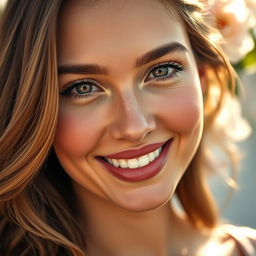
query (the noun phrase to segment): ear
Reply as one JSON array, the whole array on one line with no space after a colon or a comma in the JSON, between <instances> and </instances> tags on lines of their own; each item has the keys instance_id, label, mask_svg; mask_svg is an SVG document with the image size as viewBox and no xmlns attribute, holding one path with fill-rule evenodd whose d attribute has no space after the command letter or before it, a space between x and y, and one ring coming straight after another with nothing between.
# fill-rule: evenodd
<instances>
[{"instance_id":1,"label":"ear","mask_svg":"<svg viewBox=\"0 0 256 256\"><path fill-rule=\"evenodd\" d=\"M202 93L204 94L206 90L207 84L207 74L206 67L204 65L200 65L200 67L198 69L199 76L201 85Z\"/></svg>"}]
</instances>

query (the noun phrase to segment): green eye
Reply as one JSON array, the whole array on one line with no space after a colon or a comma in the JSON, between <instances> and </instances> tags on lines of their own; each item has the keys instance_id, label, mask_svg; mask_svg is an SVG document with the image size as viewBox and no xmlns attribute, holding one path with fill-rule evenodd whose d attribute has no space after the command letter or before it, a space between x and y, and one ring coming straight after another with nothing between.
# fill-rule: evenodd
<instances>
[{"instance_id":1,"label":"green eye","mask_svg":"<svg viewBox=\"0 0 256 256\"><path fill-rule=\"evenodd\" d=\"M83 94L90 93L92 90L92 85L87 83L82 83L75 86L77 87L74 87L75 91L79 94Z\"/></svg>"},{"instance_id":2,"label":"green eye","mask_svg":"<svg viewBox=\"0 0 256 256\"><path fill-rule=\"evenodd\" d=\"M87 79L86 80L82 80L74 82L67 88L59 94L63 95L61 96L70 97L86 97L95 96L103 92L103 90L99 84L96 81Z\"/></svg>"},{"instance_id":3,"label":"green eye","mask_svg":"<svg viewBox=\"0 0 256 256\"><path fill-rule=\"evenodd\" d=\"M168 67L166 67L162 66L164 67L159 67L153 70L152 73L155 77L160 77L168 75L169 72Z\"/></svg>"},{"instance_id":4,"label":"green eye","mask_svg":"<svg viewBox=\"0 0 256 256\"><path fill-rule=\"evenodd\" d=\"M184 70L182 65L178 64L180 63L172 62L168 62L166 63L162 63L157 65L151 69L147 78L146 77L146 81L154 79L156 80L160 80L171 79L176 76L180 74L180 72Z\"/></svg>"}]
</instances>

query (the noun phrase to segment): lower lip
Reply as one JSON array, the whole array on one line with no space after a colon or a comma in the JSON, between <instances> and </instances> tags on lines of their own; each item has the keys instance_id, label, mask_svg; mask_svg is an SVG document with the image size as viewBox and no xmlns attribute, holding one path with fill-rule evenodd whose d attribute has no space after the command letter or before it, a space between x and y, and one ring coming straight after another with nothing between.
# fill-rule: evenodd
<instances>
[{"instance_id":1,"label":"lower lip","mask_svg":"<svg viewBox=\"0 0 256 256\"><path fill-rule=\"evenodd\" d=\"M112 165L107 162L101 158L97 158L97 160L101 162L106 169L108 171L113 175L119 179L122 180L130 182L136 182L145 180L150 178L154 176L159 173L165 164L167 159L167 156L172 140L169 140L164 146L161 152L158 157L147 165L143 167L133 169L125 168L119 168Z\"/></svg>"}]
</instances>

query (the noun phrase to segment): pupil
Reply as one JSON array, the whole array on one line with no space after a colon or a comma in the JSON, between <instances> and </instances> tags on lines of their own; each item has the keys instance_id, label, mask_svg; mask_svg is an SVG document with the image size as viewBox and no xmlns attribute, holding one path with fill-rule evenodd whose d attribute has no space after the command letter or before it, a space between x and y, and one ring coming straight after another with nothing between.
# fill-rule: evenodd
<instances>
[{"instance_id":1,"label":"pupil","mask_svg":"<svg viewBox=\"0 0 256 256\"><path fill-rule=\"evenodd\" d=\"M90 92L91 88L91 86L86 84L81 84L83 85L78 86L76 90L77 90L78 93L86 93Z\"/></svg>"},{"instance_id":2,"label":"pupil","mask_svg":"<svg viewBox=\"0 0 256 256\"><path fill-rule=\"evenodd\" d=\"M168 73L168 69L165 67L160 67L162 68L158 68L154 71L154 75L158 77L161 76L167 75Z\"/></svg>"}]
</instances>

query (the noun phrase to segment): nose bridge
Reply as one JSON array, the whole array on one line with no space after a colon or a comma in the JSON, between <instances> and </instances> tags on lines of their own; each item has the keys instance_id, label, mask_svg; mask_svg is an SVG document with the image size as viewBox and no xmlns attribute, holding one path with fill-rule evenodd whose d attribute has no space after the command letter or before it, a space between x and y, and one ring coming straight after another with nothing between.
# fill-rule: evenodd
<instances>
[{"instance_id":1,"label":"nose bridge","mask_svg":"<svg viewBox=\"0 0 256 256\"><path fill-rule=\"evenodd\" d=\"M139 103L139 99L134 90L126 90L117 95L116 105L114 108L116 112L116 116L111 128L113 136L117 139L124 139L128 140L137 141L143 140L144 137L155 128L155 124L153 118L147 110L145 105L144 107L141 101Z\"/></svg>"}]
</instances>

